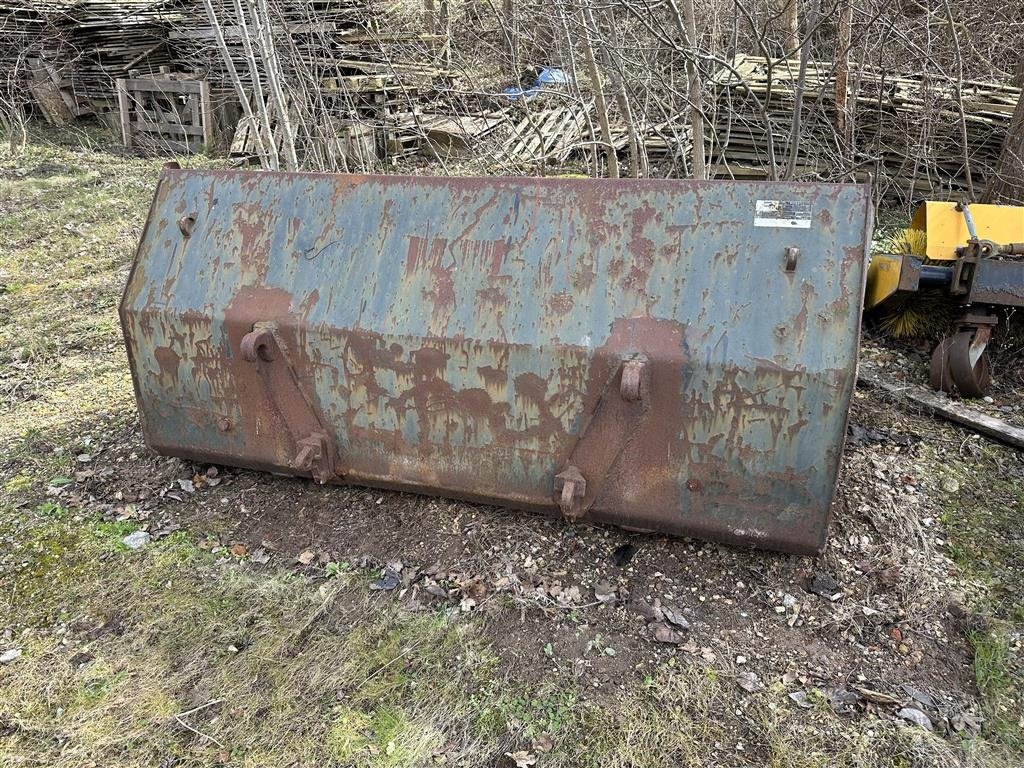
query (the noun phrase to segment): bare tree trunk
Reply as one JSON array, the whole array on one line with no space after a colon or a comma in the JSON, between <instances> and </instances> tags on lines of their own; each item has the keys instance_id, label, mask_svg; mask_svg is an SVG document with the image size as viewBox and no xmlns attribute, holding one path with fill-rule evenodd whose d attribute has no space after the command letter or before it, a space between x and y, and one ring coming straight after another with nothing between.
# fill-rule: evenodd
<instances>
[{"instance_id":1,"label":"bare tree trunk","mask_svg":"<svg viewBox=\"0 0 1024 768\"><path fill-rule=\"evenodd\" d=\"M20 108L17 104L9 107L5 104L0 111L0 126L7 135L9 152L13 157L21 154L27 144L27 131L26 122Z\"/></svg>"},{"instance_id":2,"label":"bare tree trunk","mask_svg":"<svg viewBox=\"0 0 1024 768\"><path fill-rule=\"evenodd\" d=\"M255 137L257 150L260 156L261 167L268 169L277 167L276 156L272 161L269 152L264 143L264 138L260 123L253 111L249 95L246 91L235 67L211 0L204 0L205 7L209 21L214 31L216 40L224 63L235 90L243 111L250 125L250 129ZM267 129L269 133L269 123Z\"/></svg>"},{"instance_id":3,"label":"bare tree trunk","mask_svg":"<svg viewBox=\"0 0 1024 768\"><path fill-rule=\"evenodd\" d=\"M267 100L262 87L261 73L258 67L246 18L246 13L240 0L234 0L235 8L242 42L249 68L250 78L253 85L253 95L255 102L255 111L260 120L260 126L253 126L257 131L261 127L266 138L266 157L271 170L278 170L280 166L280 160L270 121L270 117Z\"/></svg>"},{"instance_id":4,"label":"bare tree trunk","mask_svg":"<svg viewBox=\"0 0 1024 768\"><path fill-rule=\"evenodd\" d=\"M1019 98L1005 138L997 169L986 190L985 198L986 202L998 202L1024 204L1024 92Z\"/></svg>"},{"instance_id":5,"label":"bare tree trunk","mask_svg":"<svg viewBox=\"0 0 1024 768\"><path fill-rule=\"evenodd\" d=\"M782 0L781 17L781 21L783 28L783 48L786 56L791 55L797 48L800 43L798 0Z\"/></svg>"},{"instance_id":6,"label":"bare tree trunk","mask_svg":"<svg viewBox=\"0 0 1024 768\"><path fill-rule=\"evenodd\" d=\"M290 105L285 96L281 83L281 71L271 29L272 23L267 0L258 0L259 6L263 13L263 21L259 17L256 6L253 7L253 17L256 27L257 38L264 50L264 58L268 80L279 110L280 123L283 131L286 170L295 171L298 167L296 149L294 143L294 134L289 113Z\"/></svg>"},{"instance_id":7,"label":"bare tree trunk","mask_svg":"<svg viewBox=\"0 0 1024 768\"><path fill-rule=\"evenodd\" d=\"M507 44L511 69L513 76L517 78L521 76L519 60L519 35L518 24L515 12L515 4L514 0L503 0L503 26Z\"/></svg>"},{"instance_id":8,"label":"bare tree trunk","mask_svg":"<svg viewBox=\"0 0 1024 768\"><path fill-rule=\"evenodd\" d=\"M575 45L578 37L571 28L571 21L567 13L566 4L556 3L555 10L559 22L563 45L566 52L565 59L566 68L570 76L570 91L581 105L584 101L580 86L581 79L577 64L578 60ZM583 117L586 127L586 134L591 140L587 148L591 177L597 177L600 171L599 160L600 151L594 138L596 134L595 125L590 110L582 110Z\"/></svg>"},{"instance_id":9,"label":"bare tree trunk","mask_svg":"<svg viewBox=\"0 0 1024 768\"><path fill-rule=\"evenodd\" d=\"M789 156L784 179L791 180L795 177L801 141L803 103L806 80L806 75L811 44L810 36L816 22L813 6L808 22L806 35L800 42L800 54L798 75L794 90L794 113L789 142Z\"/></svg>"},{"instance_id":10,"label":"bare tree trunk","mask_svg":"<svg viewBox=\"0 0 1024 768\"><path fill-rule=\"evenodd\" d=\"M957 72L955 84L955 96L959 109L961 137L963 153L964 169L969 200L975 200L975 193L971 170L968 141L968 134L962 89L963 79L963 58L958 33L950 5L948 0L943 0L950 34L955 46L955 50L957 66Z\"/></svg>"},{"instance_id":11,"label":"bare tree trunk","mask_svg":"<svg viewBox=\"0 0 1024 768\"><path fill-rule=\"evenodd\" d=\"M847 145L849 145L852 126L849 122L849 118L847 106L849 73L849 58L851 38L852 16L852 7L851 0L841 0L839 12L837 35L837 46L835 62L835 86L836 118L837 126Z\"/></svg>"},{"instance_id":12,"label":"bare tree trunk","mask_svg":"<svg viewBox=\"0 0 1024 768\"><path fill-rule=\"evenodd\" d=\"M612 90L627 132L627 142L629 162L629 175L634 178L640 178L642 166L646 167L646 163L642 161L641 154L642 146L637 134L633 113L621 74L616 69L607 45L601 47L602 64L610 76Z\"/></svg>"},{"instance_id":13,"label":"bare tree trunk","mask_svg":"<svg viewBox=\"0 0 1024 768\"><path fill-rule=\"evenodd\" d=\"M697 46L696 21L693 0L682 0L684 19L687 29L687 41L693 54L688 57L686 67L688 83L688 98L690 110L692 140L693 146L692 151L693 177L700 179L708 179L708 171L705 156L704 121L701 84L696 60Z\"/></svg>"},{"instance_id":14,"label":"bare tree trunk","mask_svg":"<svg viewBox=\"0 0 1024 768\"><path fill-rule=\"evenodd\" d=\"M584 25L581 41L594 93L595 106L604 144L606 148L606 155L609 178L619 178L619 171L616 151L612 141L606 101L604 94L602 80L597 64L590 35L592 31L596 31L593 15L589 5L585 5L582 10Z\"/></svg>"},{"instance_id":15,"label":"bare tree trunk","mask_svg":"<svg viewBox=\"0 0 1024 768\"><path fill-rule=\"evenodd\" d=\"M450 4L450 0L440 0L440 9L438 27L438 32L443 38L441 46L441 62L444 67L450 69L452 64L451 33L451 22L452 18Z\"/></svg>"},{"instance_id":16,"label":"bare tree trunk","mask_svg":"<svg viewBox=\"0 0 1024 768\"><path fill-rule=\"evenodd\" d=\"M685 64L688 85L687 96L690 116L692 147L691 172L692 178L703 179L708 178L708 173L705 150L704 118L702 92L702 86L697 66L697 49L696 20L693 0L681 0L682 8L677 7L675 0L669 0L669 5L678 28L684 39L684 45L689 49Z\"/></svg>"}]
</instances>

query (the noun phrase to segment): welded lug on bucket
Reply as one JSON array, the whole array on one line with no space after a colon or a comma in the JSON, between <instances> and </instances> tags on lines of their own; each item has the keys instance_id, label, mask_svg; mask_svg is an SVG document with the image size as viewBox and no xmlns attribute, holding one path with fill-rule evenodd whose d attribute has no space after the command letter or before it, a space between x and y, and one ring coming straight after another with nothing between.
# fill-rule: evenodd
<instances>
[{"instance_id":1,"label":"welded lug on bucket","mask_svg":"<svg viewBox=\"0 0 1024 768\"><path fill-rule=\"evenodd\" d=\"M186 238L190 237L195 226L196 220L196 214L190 214L179 218L178 222L178 226L182 236Z\"/></svg>"},{"instance_id":2,"label":"welded lug on bucket","mask_svg":"<svg viewBox=\"0 0 1024 768\"><path fill-rule=\"evenodd\" d=\"M558 496L560 509L564 517L570 521L580 520L585 511L582 506L582 501L586 494L587 488L587 482L577 467L571 465L555 476L555 491Z\"/></svg>"},{"instance_id":3,"label":"welded lug on bucket","mask_svg":"<svg viewBox=\"0 0 1024 768\"><path fill-rule=\"evenodd\" d=\"M120 309L145 439L153 449L182 458L365 485L450 496L594 522L806 553L824 545L854 381L872 196L867 186L776 182L364 176L166 169L161 177Z\"/></svg>"},{"instance_id":4,"label":"welded lug on bucket","mask_svg":"<svg viewBox=\"0 0 1024 768\"><path fill-rule=\"evenodd\" d=\"M630 440L641 425L650 405L643 399L649 386L647 360L641 356L623 360L609 380L593 411L589 413L571 453L569 466L555 476L554 489L558 497L560 510L566 519L573 521L583 518L598 496L612 469L619 461ZM589 485L583 472L592 479Z\"/></svg>"},{"instance_id":5,"label":"welded lug on bucket","mask_svg":"<svg viewBox=\"0 0 1024 768\"><path fill-rule=\"evenodd\" d=\"M253 363L274 361L277 357L279 346L271 330L264 328L250 331L242 340L240 350L243 358L247 361Z\"/></svg>"},{"instance_id":6,"label":"welded lug on bucket","mask_svg":"<svg viewBox=\"0 0 1024 768\"><path fill-rule=\"evenodd\" d=\"M335 459L331 442L307 396L302 392L296 375L271 327L256 327L242 338L239 351L243 359L255 366L266 393L279 412L294 442L295 452L288 466L297 472L308 473L322 484L335 478Z\"/></svg>"},{"instance_id":7,"label":"welded lug on bucket","mask_svg":"<svg viewBox=\"0 0 1024 768\"><path fill-rule=\"evenodd\" d=\"M643 378L646 371L646 361L642 358L635 358L624 362L621 377L620 393L623 399L632 402L639 401L642 397Z\"/></svg>"},{"instance_id":8,"label":"welded lug on bucket","mask_svg":"<svg viewBox=\"0 0 1024 768\"><path fill-rule=\"evenodd\" d=\"M299 451L291 463L298 472L310 472L321 483L327 482L333 475L333 471L328 438L324 432L318 432L296 441Z\"/></svg>"}]
</instances>

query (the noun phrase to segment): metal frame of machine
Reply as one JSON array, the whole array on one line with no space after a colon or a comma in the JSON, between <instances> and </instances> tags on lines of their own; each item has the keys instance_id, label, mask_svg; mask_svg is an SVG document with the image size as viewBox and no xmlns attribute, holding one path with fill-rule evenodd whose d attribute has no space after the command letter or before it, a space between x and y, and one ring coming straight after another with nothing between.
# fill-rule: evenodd
<instances>
[{"instance_id":1,"label":"metal frame of machine","mask_svg":"<svg viewBox=\"0 0 1024 768\"><path fill-rule=\"evenodd\" d=\"M957 391L966 397L982 397L991 386L987 349L998 321L997 308L1024 306L1024 207L928 202L920 207L912 220L910 230L922 252L915 254L873 254L869 268L865 304L866 310L878 307L894 297L932 288L944 290L952 301L964 308L953 334L942 339L936 346L931 357L930 384L934 389L948 392Z\"/></svg>"}]
</instances>

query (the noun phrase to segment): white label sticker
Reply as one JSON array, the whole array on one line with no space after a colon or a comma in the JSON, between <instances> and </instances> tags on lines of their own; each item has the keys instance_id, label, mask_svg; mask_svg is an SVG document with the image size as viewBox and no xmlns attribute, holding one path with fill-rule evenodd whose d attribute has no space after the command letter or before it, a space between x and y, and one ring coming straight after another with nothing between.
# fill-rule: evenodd
<instances>
[{"instance_id":1,"label":"white label sticker","mask_svg":"<svg viewBox=\"0 0 1024 768\"><path fill-rule=\"evenodd\" d=\"M756 200L754 226L759 227L770 227L810 229L812 217L810 202L806 201L766 200Z\"/></svg>"}]
</instances>

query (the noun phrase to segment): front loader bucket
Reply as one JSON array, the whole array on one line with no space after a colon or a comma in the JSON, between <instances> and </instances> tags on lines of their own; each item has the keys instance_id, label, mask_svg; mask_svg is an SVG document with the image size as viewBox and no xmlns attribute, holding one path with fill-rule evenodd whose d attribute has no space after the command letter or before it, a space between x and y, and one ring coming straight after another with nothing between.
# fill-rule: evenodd
<instances>
[{"instance_id":1,"label":"front loader bucket","mask_svg":"<svg viewBox=\"0 0 1024 768\"><path fill-rule=\"evenodd\" d=\"M187 459L474 500L604 523L804 553L819 552L825 541L855 374L871 198L865 186L782 183L365 176L168 170L160 180L120 309L145 437L154 451Z\"/></svg>"}]
</instances>

